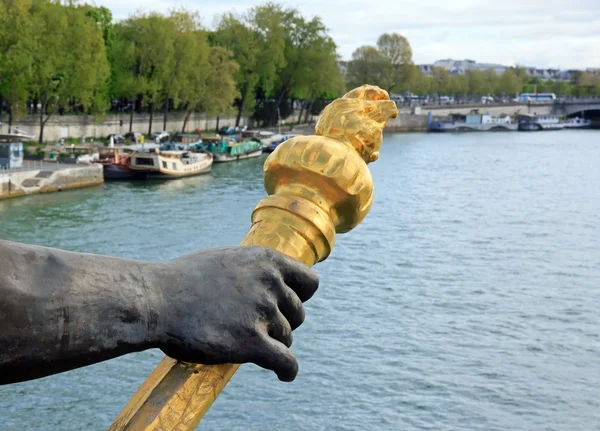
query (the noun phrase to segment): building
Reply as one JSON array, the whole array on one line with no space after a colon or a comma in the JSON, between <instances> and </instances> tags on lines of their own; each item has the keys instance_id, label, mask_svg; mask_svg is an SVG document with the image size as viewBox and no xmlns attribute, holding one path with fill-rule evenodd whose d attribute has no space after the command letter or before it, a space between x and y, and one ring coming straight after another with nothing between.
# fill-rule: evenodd
<instances>
[{"instance_id":1,"label":"building","mask_svg":"<svg viewBox=\"0 0 600 431\"><path fill-rule=\"evenodd\" d=\"M498 64L488 63L477 63L476 61L468 59L462 60L443 59L437 61L432 64L424 64L416 66L425 74L430 75L434 67L445 68L451 75L462 75L468 70L474 70L478 71L493 70L499 75L505 71L513 68L511 67ZM564 70L549 68L548 69L520 66L516 66L524 68L529 76L533 78L536 77L545 80L556 80L571 81L577 72L576 70ZM588 68L587 72L591 74L600 74L599 69Z\"/></svg>"},{"instance_id":2,"label":"building","mask_svg":"<svg viewBox=\"0 0 600 431\"><path fill-rule=\"evenodd\" d=\"M466 59L464 60L459 60L445 59L436 61L432 66L435 67L440 67L448 70L450 74L457 75L462 75L468 70L474 70L478 71L493 70L498 74L502 74L508 67L497 64L483 63L478 63L473 60Z\"/></svg>"}]
</instances>

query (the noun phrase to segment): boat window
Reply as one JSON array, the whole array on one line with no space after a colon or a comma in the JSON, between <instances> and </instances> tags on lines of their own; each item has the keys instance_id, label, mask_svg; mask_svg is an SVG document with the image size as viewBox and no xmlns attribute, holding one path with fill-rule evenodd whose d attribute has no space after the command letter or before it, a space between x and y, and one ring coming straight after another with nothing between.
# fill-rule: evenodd
<instances>
[{"instance_id":1,"label":"boat window","mask_svg":"<svg viewBox=\"0 0 600 431\"><path fill-rule=\"evenodd\" d=\"M167 166L167 162L165 161L162 162L163 168L167 169L168 168Z\"/></svg>"},{"instance_id":2,"label":"boat window","mask_svg":"<svg viewBox=\"0 0 600 431\"><path fill-rule=\"evenodd\" d=\"M154 166L154 162L152 158L146 158L136 157L136 164L139 165Z\"/></svg>"},{"instance_id":3,"label":"boat window","mask_svg":"<svg viewBox=\"0 0 600 431\"><path fill-rule=\"evenodd\" d=\"M9 154L9 147L7 146L0 146L0 158L8 158Z\"/></svg>"},{"instance_id":4,"label":"boat window","mask_svg":"<svg viewBox=\"0 0 600 431\"><path fill-rule=\"evenodd\" d=\"M176 163L172 163L173 170L177 170L177 166Z\"/></svg>"}]
</instances>

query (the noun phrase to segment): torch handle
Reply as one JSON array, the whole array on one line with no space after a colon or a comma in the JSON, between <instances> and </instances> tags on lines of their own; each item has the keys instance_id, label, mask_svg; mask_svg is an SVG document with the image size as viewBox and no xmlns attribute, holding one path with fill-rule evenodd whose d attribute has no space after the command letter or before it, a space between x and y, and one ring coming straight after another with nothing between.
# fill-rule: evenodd
<instances>
[{"instance_id":1,"label":"torch handle","mask_svg":"<svg viewBox=\"0 0 600 431\"><path fill-rule=\"evenodd\" d=\"M111 431L137 430L154 431L174 430L183 431L194 430L239 367L239 364L202 365L179 362L169 357L165 357L139 389L109 429ZM312 266L318 259L316 252L322 244L323 235L315 225L315 220L321 220L318 216L321 211L307 200L291 197L273 195L262 200L254 211L252 227L240 245L269 247ZM315 216L313 220L306 220L311 214ZM306 213L306 209L312 209L313 213ZM329 230L333 235L333 222Z\"/></svg>"}]
</instances>

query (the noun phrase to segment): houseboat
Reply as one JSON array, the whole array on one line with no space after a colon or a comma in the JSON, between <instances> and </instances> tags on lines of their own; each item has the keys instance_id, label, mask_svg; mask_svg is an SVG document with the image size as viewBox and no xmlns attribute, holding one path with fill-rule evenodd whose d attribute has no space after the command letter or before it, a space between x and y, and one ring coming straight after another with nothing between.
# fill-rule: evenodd
<instances>
[{"instance_id":1,"label":"houseboat","mask_svg":"<svg viewBox=\"0 0 600 431\"><path fill-rule=\"evenodd\" d=\"M103 166L104 180L123 180L135 178L140 173L130 168L131 154L137 152L144 152L149 153L160 146L153 143L151 144L136 144L128 146L118 147L112 147L106 148L98 154L98 159L93 161Z\"/></svg>"},{"instance_id":2,"label":"houseboat","mask_svg":"<svg viewBox=\"0 0 600 431\"><path fill-rule=\"evenodd\" d=\"M172 179L210 173L213 161L213 156L207 152L194 152L187 150L165 150L157 148L152 152L135 152L130 155L129 168L136 172L136 176L148 179Z\"/></svg>"},{"instance_id":3,"label":"houseboat","mask_svg":"<svg viewBox=\"0 0 600 431\"><path fill-rule=\"evenodd\" d=\"M465 115L452 114L450 121L432 121L431 112L428 116L428 130L432 132L457 132L480 131L516 131L518 127L517 123L512 122L510 116L494 117L487 114L472 113Z\"/></svg>"},{"instance_id":4,"label":"houseboat","mask_svg":"<svg viewBox=\"0 0 600 431\"><path fill-rule=\"evenodd\" d=\"M592 123L591 120L577 117L573 118L569 118L565 121L564 122L564 127L568 129L579 128L590 128Z\"/></svg>"},{"instance_id":5,"label":"houseboat","mask_svg":"<svg viewBox=\"0 0 600 431\"><path fill-rule=\"evenodd\" d=\"M518 131L531 131L554 130L559 130L564 128L565 124L560 120L559 116L555 115L520 115L518 118Z\"/></svg>"},{"instance_id":6,"label":"houseboat","mask_svg":"<svg viewBox=\"0 0 600 431\"><path fill-rule=\"evenodd\" d=\"M213 155L214 161L216 163L220 163L247 159L250 158L260 157L263 151L262 144L260 141L253 139L247 139L241 142L238 142L229 137L217 135L212 137L206 136L202 136L202 143L205 149Z\"/></svg>"}]
</instances>

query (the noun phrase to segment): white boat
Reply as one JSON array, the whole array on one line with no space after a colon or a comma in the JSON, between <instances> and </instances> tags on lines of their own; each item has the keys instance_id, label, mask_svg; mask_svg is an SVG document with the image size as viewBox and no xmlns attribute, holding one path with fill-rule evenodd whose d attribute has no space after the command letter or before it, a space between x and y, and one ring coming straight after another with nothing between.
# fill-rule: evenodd
<instances>
[{"instance_id":1,"label":"white boat","mask_svg":"<svg viewBox=\"0 0 600 431\"><path fill-rule=\"evenodd\" d=\"M131 155L129 163L129 168L137 174L135 176L150 179L173 179L209 173L212 167L213 157L210 153L204 152L193 152L185 150L174 150L162 151L157 148L153 151L143 152L135 152Z\"/></svg>"},{"instance_id":2,"label":"white boat","mask_svg":"<svg viewBox=\"0 0 600 431\"><path fill-rule=\"evenodd\" d=\"M452 132L475 131L517 131L518 124L512 122L510 116L497 117L493 117L487 114L472 113L465 115L453 115L451 121L432 121L430 114L428 118L428 130L432 132Z\"/></svg>"},{"instance_id":3,"label":"white boat","mask_svg":"<svg viewBox=\"0 0 600 431\"><path fill-rule=\"evenodd\" d=\"M518 131L531 131L554 130L559 130L564 128L565 124L560 120L559 116L555 115L520 115L519 118Z\"/></svg>"},{"instance_id":4,"label":"white boat","mask_svg":"<svg viewBox=\"0 0 600 431\"><path fill-rule=\"evenodd\" d=\"M564 123L564 127L567 128L590 128L591 126L591 120L577 117L573 118L568 118Z\"/></svg>"}]
</instances>

